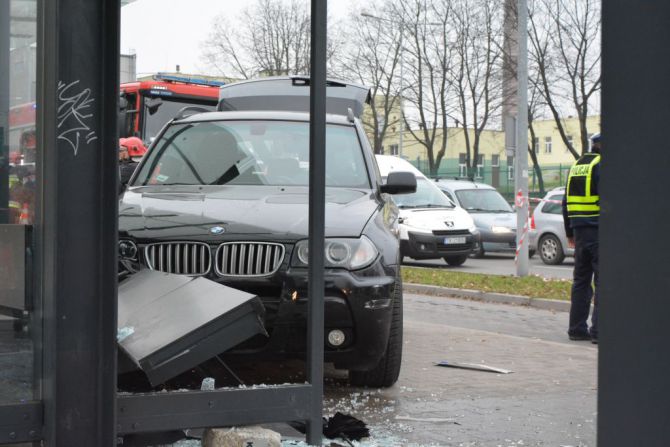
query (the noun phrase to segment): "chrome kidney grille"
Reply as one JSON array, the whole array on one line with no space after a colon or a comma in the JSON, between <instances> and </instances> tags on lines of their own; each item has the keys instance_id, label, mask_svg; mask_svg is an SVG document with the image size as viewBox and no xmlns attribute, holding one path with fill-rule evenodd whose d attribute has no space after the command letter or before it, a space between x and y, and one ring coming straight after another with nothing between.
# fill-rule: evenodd
<instances>
[{"instance_id":1,"label":"chrome kidney grille","mask_svg":"<svg viewBox=\"0 0 670 447\"><path fill-rule=\"evenodd\" d=\"M186 242L167 242L165 243L157 243L146 246L145 251L145 257L147 265L151 270L159 271L169 273L187 275L205 275L210 271L211 265L211 253L209 245L204 243Z\"/></svg>"},{"instance_id":2,"label":"chrome kidney grille","mask_svg":"<svg viewBox=\"0 0 670 447\"><path fill-rule=\"evenodd\" d=\"M230 242L221 244L218 248L215 257L215 265L216 273L221 276L234 276L238 277L243 276L267 276L276 272L279 268L284 258L285 250L283 245L274 243L250 242Z\"/></svg>"}]
</instances>

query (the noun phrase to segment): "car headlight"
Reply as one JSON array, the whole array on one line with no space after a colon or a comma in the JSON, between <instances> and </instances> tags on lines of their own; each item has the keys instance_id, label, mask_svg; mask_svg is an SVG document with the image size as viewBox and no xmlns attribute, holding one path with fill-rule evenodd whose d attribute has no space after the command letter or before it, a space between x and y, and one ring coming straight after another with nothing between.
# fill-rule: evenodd
<instances>
[{"instance_id":1,"label":"car headlight","mask_svg":"<svg viewBox=\"0 0 670 447\"><path fill-rule=\"evenodd\" d=\"M325 240L324 249L324 263L326 267L333 268L345 268L351 270L359 269L369 265L378 257L378 251L372 242L367 237L363 236L359 239L329 238ZM295 267L308 267L308 240L302 240L297 243L293 255L291 264Z\"/></svg>"},{"instance_id":2,"label":"car headlight","mask_svg":"<svg viewBox=\"0 0 670 447\"><path fill-rule=\"evenodd\" d=\"M511 233L514 231L513 230L507 227L492 225L491 227L491 231L494 233L500 234L505 233Z\"/></svg>"}]
</instances>

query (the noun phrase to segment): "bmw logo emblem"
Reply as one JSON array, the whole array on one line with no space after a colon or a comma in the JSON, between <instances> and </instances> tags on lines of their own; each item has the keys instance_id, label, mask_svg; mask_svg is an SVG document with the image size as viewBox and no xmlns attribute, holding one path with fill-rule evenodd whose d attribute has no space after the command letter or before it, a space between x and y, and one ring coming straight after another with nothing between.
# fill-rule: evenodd
<instances>
[{"instance_id":1,"label":"bmw logo emblem","mask_svg":"<svg viewBox=\"0 0 670 447\"><path fill-rule=\"evenodd\" d=\"M215 234L221 234L225 232L225 228L221 226L215 226L210 228L210 233Z\"/></svg>"}]
</instances>

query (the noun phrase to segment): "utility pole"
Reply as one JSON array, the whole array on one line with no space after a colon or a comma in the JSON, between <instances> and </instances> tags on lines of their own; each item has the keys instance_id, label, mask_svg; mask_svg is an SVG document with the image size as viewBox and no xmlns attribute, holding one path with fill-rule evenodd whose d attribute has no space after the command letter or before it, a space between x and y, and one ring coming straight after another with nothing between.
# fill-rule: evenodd
<instances>
[{"instance_id":1,"label":"utility pole","mask_svg":"<svg viewBox=\"0 0 670 447\"><path fill-rule=\"evenodd\" d=\"M515 262L517 276L528 276L528 172L527 149L527 128L528 124L527 107L527 9L526 0L505 0L504 31L503 84L503 125L505 133L506 156L514 158L514 174L515 180L514 189L515 205L517 213L517 246Z\"/></svg>"},{"instance_id":2,"label":"utility pole","mask_svg":"<svg viewBox=\"0 0 670 447\"><path fill-rule=\"evenodd\" d=\"M399 108L400 112L399 127L399 137L398 156L402 158L403 156L403 150L404 124L403 102L404 86L404 56L403 39L405 23L400 21L399 53L400 51L400 72L399 95Z\"/></svg>"},{"instance_id":3,"label":"utility pole","mask_svg":"<svg viewBox=\"0 0 670 447\"><path fill-rule=\"evenodd\" d=\"M515 172L515 197L517 216L517 253L516 272L517 276L527 276L529 271L528 242L528 211L529 207L528 196L528 156L527 152L528 138L528 62L527 39L527 0L517 0L517 36L518 46L517 79L518 88L517 95L516 141Z\"/></svg>"}]
</instances>

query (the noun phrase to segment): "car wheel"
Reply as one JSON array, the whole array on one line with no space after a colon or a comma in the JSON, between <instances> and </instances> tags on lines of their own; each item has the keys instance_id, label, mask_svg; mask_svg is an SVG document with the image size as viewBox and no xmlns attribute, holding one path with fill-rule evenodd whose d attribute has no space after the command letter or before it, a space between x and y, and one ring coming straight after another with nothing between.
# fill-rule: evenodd
<instances>
[{"instance_id":1,"label":"car wheel","mask_svg":"<svg viewBox=\"0 0 670 447\"><path fill-rule=\"evenodd\" d=\"M376 367L368 371L349 371L349 380L352 386L361 386L373 388L389 387L395 384L398 379L401 365L402 356L403 334L403 310L402 287L402 280L398 277L395 282L391 325L386 350Z\"/></svg>"},{"instance_id":2,"label":"car wheel","mask_svg":"<svg viewBox=\"0 0 670 447\"><path fill-rule=\"evenodd\" d=\"M464 264L467 259L467 255L462 255L458 256L445 256L444 259L448 265L453 266L459 266L463 264Z\"/></svg>"},{"instance_id":3,"label":"car wheel","mask_svg":"<svg viewBox=\"0 0 670 447\"><path fill-rule=\"evenodd\" d=\"M535 255L536 251L534 250L530 250L529 248L529 258L531 258Z\"/></svg>"},{"instance_id":4,"label":"car wheel","mask_svg":"<svg viewBox=\"0 0 670 447\"><path fill-rule=\"evenodd\" d=\"M545 264L552 265L561 264L565 257L562 245L559 239L553 234L542 236L539 243L539 251L540 257Z\"/></svg>"}]
</instances>

